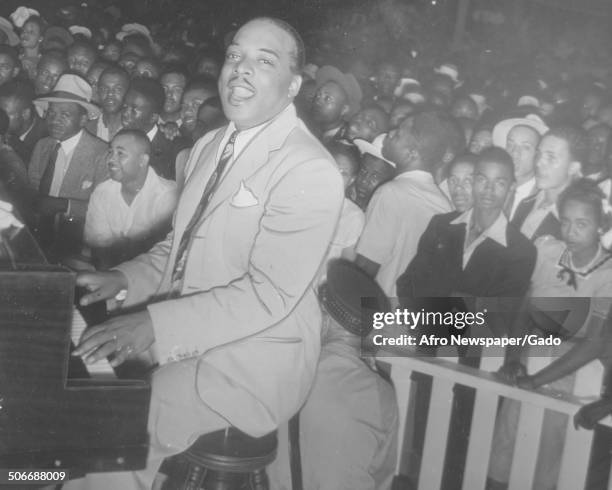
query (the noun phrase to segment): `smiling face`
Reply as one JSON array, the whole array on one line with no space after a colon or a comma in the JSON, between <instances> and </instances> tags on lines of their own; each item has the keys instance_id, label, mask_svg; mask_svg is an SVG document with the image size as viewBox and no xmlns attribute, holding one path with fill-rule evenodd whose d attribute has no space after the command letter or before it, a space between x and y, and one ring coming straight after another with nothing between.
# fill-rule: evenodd
<instances>
[{"instance_id":1,"label":"smiling face","mask_svg":"<svg viewBox=\"0 0 612 490\"><path fill-rule=\"evenodd\" d=\"M218 81L219 93L225 114L240 130L256 126L273 118L292 102L299 90L302 78L292 71L293 62L292 55L297 49L294 39L284 30L267 20L254 20L244 25L236 34L226 53L226 58Z\"/></svg>"},{"instance_id":2,"label":"smiling face","mask_svg":"<svg viewBox=\"0 0 612 490\"><path fill-rule=\"evenodd\" d=\"M118 135L111 142L107 157L107 163L111 179L122 183L131 182L137 180L148 162L148 157L143 151L142 145L138 144L134 137L130 135Z\"/></svg>"},{"instance_id":3,"label":"smiling face","mask_svg":"<svg viewBox=\"0 0 612 490\"><path fill-rule=\"evenodd\" d=\"M37 95L42 95L51 92L62 73L66 70L68 64L57 58L47 57L43 56L37 66L36 76L34 82L35 91Z\"/></svg>"},{"instance_id":4,"label":"smiling face","mask_svg":"<svg viewBox=\"0 0 612 490\"><path fill-rule=\"evenodd\" d=\"M122 108L125 96L129 86L129 79L125 76L113 73L105 73L100 78L98 84L98 95L103 111L107 114L114 114L119 112Z\"/></svg>"}]
</instances>

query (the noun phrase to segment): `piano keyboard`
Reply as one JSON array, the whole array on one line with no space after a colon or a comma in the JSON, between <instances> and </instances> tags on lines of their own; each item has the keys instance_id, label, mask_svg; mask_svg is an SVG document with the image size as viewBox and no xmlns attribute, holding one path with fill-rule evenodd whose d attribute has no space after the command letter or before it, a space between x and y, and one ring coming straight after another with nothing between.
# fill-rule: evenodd
<instances>
[{"instance_id":1,"label":"piano keyboard","mask_svg":"<svg viewBox=\"0 0 612 490\"><path fill-rule=\"evenodd\" d=\"M104 377L108 378L109 377L116 378L115 372L108 359L104 358L92 364L87 364L83 358L83 361L88 371L91 376L100 378ZM87 327L85 320L78 309L74 308L73 313L71 331L71 338L75 346L78 346L82 334Z\"/></svg>"}]
</instances>

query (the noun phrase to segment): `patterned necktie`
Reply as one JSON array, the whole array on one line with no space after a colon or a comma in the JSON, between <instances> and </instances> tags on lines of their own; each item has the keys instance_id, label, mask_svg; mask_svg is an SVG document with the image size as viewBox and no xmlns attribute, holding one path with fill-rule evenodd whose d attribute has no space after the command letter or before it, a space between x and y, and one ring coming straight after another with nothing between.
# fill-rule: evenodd
<instances>
[{"instance_id":1,"label":"patterned necktie","mask_svg":"<svg viewBox=\"0 0 612 490\"><path fill-rule=\"evenodd\" d=\"M197 223L200 221L207 206L229 161L233 158L234 146L238 131L234 131L230 137L224 148L218 163L207 183L200 201L193 214L182 235L177 252L172 279L174 284L183 278L186 258L186 253L192 234Z\"/></svg>"},{"instance_id":2,"label":"patterned necktie","mask_svg":"<svg viewBox=\"0 0 612 490\"><path fill-rule=\"evenodd\" d=\"M42 176L41 180L39 184L39 193L42 195L48 195L50 191L54 175L58 153L61 146L60 142L58 141L53 148L49 156L48 162Z\"/></svg>"}]
</instances>

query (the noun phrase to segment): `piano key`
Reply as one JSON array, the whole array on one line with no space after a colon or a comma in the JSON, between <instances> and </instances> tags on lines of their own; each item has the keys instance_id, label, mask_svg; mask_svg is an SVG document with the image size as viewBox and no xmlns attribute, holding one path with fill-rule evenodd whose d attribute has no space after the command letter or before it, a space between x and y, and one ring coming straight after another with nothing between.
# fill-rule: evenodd
<instances>
[{"instance_id":1,"label":"piano key","mask_svg":"<svg viewBox=\"0 0 612 490\"><path fill-rule=\"evenodd\" d=\"M89 373L93 377L108 377L117 378L113 368L106 357L91 364L85 363L85 365ZM85 320L77 308L74 308L72 320L71 335L72 340L75 346L79 344L81 336L87 327Z\"/></svg>"}]
</instances>

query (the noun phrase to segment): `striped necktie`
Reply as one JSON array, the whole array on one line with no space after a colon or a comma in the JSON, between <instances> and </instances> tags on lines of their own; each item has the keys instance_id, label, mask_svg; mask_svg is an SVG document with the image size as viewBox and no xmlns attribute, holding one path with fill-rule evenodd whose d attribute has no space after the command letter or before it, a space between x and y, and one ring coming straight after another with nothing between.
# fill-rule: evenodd
<instances>
[{"instance_id":1,"label":"striped necktie","mask_svg":"<svg viewBox=\"0 0 612 490\"><path fill-rule=\"evenodd\" d=\"M192 234L196 226L202 217L207 206L212 196L227 165L233 156L234 150L234 146L238 131L234 131L230 137L224 148L218 163L207 183L200 201L193 214L182 235L177 252L172 279L175 284L183 278L188 245L190 243Z\"/></svg>"}]
</instances>

